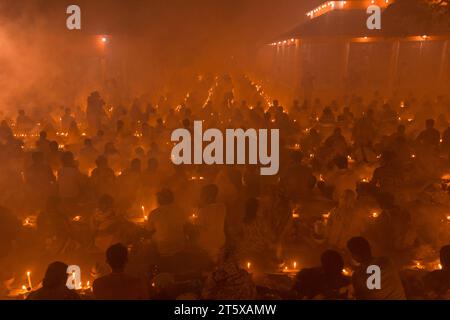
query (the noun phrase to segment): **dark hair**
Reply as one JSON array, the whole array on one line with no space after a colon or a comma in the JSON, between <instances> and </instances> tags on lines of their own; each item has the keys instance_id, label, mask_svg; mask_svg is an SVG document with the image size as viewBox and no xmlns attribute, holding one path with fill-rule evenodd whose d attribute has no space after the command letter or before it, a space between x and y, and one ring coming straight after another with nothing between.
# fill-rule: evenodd
<instances>
[{"instance_id":1,"label":"dark hair","mask_svg":"<svg viewBox=\"0 0 450 320\"><path fill-rule=\"evenodd\" d=\"M106 252L106 258L108 263L113 270L116 270L123 271L128 260L128 251L127 247L120 243L118 243L109 247Z\"/></svg>"},{"instance_id":2,"label":"dark hair","mask_svg":"<svg viewBox=\"0 0 450 320\"><path fill-rule=\"evenodd\" d=\"M372 256L371 248L369 243L365 238L361 237L352 237L347 243L347 247L351 253L354 257L356 259L360 262L362 261L369 260Z\"/></svg>"},{"instance_id":3,"label":"dark hair","mask_svg":"<svg viewBox=\"0 0 450 320\"><path fill-rule=\"evenodd\" d=\"M62 262L53 262L48 266L42 283L44 288L53 288L61 286L65 286L68 278L67 271L68 265Z\"/></svg>"},{"instance_id":4,"label":"dark hair","mask_svg":"<svg viewBox=\"0 0 450 320\"><path fill-rule=\"evenodd\" d=\"M174 197L173 193L170 189L166 188L164 188L158 192L157 195L157 200L159 205L168 205L174 202Z\"/></svg>"},{"instance_id":5,"label":"dark hair","mask_svg":"<svg viewBox=\"0 0 450 320\"><path fill-rule=\"evenodd\" d=\"M342 257L337 251L331 250L326 250L321 256L321 263L322 267L327 274L332 274L336 275L341 273L344 266L344 262Z\"/></svg>"}]
</instances>

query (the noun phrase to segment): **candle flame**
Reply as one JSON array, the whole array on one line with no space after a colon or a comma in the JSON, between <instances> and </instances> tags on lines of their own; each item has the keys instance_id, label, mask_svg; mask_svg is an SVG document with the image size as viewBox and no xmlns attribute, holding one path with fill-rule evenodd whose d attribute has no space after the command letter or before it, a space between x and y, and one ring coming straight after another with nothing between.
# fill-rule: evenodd
<instances>
[{"instance_id":1,"label":"candle flame","mask_svg":"<svg viewBox=\"0 0 450 320\"><path fill-rule=\"evenodd\" d=\"M348 268L344 268L343 270L342 268L342 274L346 276L351 276L352 274L352 270Z\"/></svg>"}]
</instances>

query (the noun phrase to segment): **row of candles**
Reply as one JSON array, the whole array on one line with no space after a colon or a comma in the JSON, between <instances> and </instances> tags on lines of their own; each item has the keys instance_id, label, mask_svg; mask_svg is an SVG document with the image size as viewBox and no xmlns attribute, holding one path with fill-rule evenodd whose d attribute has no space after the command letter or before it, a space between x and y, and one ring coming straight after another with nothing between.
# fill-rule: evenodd
<instances>
[{"instance_id":1,"label":"row of candles","mask_svg":"<svg viewBox=\"0 0 450 320\"><path fill-rule=\"evenodd\" d=\"M282 268L282 272L285 273L289 274L290 273L298 273L301 269L297 261L292 261L291 264L283 266ZM351 268L347 267L346 267L342 269L342 274L346 276L350 276L353 274L353 270ZM253 266L251 262L249 260L246 264L246 268L249 272L251 271Z\"/></svg>"},{"instance_id":2,"label":"row of candles","mask_svg":"<svg viewBox=\"0 0 450 320\"><path fill-rule=\"evenodd\" d=\"M69 287L76 290L92 290L92 289L90 282L91 281L87 281L85 285L83 287L81 280L76 277L76 273L72 272L70 277L69 277L67 282ZM31 271L27 271L26 274L27 281L26 279L27 284L22 286L21 288L22 290L21 294L25 294L30 292L33 290L33 286L31 278Z\"/></svg>"},{"instance_id":3,"label":"row of candles","mask_svg":"<svg viewBox=\"0 0 450 320\"><path fill-rule=\"evenodd\" d=\"M297 207L292 210L292 218L295 219L299 219L300 217L300 209ZM375 211L371 211L369 215L370 218L375 219L379 218L381 212L373 210ZM324 223L327 223L331 215L331 212L329 212L325 214L322 214L322 216ZM450 221L450 214L446 216L446 220L449 221Z\"/></svg>"}]
</instances>

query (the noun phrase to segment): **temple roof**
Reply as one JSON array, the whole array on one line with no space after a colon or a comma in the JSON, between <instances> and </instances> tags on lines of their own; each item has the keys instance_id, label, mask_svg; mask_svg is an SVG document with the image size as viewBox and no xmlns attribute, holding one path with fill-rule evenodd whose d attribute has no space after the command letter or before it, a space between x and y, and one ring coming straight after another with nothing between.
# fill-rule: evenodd
<instances>
[{"instance_id":1,"label":"temple roof","mask_svg":"<svg viewBox=\"0 0 450 320\"><path fill-rule=\"evenodd\" d=\"M381 30L369 30L366 25L366 23L368 16L366 12L367 11L354 9L355 10L341 10L331 11L325 14L310 20L296 27L290 31L277 37L274 41L277 41L294 38L327 37L345 36L348 37L381 36L382 34Z\"/></svg>"},{"instance_id":2,"label":"temple roof","mask_svg":"<svg viewBox=\"0 0 450 320\"><path fill-rule=\"evenodd\" d=\"M441 25L431 26L426 26L418 24L409 24L406 31L399 32L397 27L390 27L385 21L384 14L382 14L382 30L369 30L366 24L369 16L363 6L361 8L349 6L345 9L328 10L323 14L314 16L288 32L284 33L272 40L272 45L281 41L295 39L334 37L360 38L369 37L409 37L427 35L449 35L450 29Z\"/></svg>"}]
</instances>

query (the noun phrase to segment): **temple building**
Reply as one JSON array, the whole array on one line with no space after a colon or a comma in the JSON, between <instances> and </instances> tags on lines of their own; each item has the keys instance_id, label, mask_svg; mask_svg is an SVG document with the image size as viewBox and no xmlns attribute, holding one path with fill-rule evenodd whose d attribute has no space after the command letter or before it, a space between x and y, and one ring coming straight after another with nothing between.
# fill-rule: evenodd
<instances>
[{"instance_id":1,"label":"temple building","mask_svg":"<svg viewBox=\"0 0 450 320\"><path fill-rule=\"evenodd\" d=\"M333 96L340 93L368 94L377 91L383 94L418 92L425 91L437 93L443 92L450 87L450 52L449 48L450 28L425 28L421 25L409 29L400 35L392 33L384 27L384 12L389 5L393 4L395 0L355 0L353 1L328 1L306 13L306 21L290 31L276 38L260 50L258 64L259 77L279 96L293 96L302 97L305 87L314 89L314 96ZM381 29L369 30L367 20L372 15L366 11L372 5L376 5L382 10L381 19Z\"/></svg>"}]
</instances>

